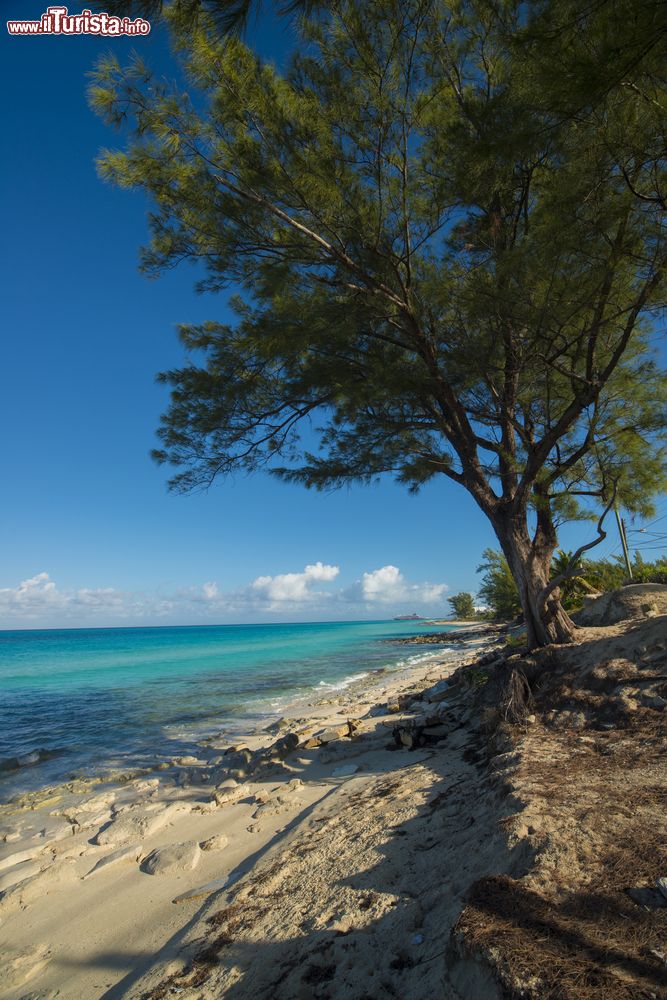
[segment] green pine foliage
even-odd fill
[[[467,592],[462,592],[451,596],[448,601],[453,611],[460,620],[467,620],[475,618],[476,614],[475,605],[473,595]]]
[[[614,498],[632,512],[650,513],[652,496],[664,486],[665,381],[650,347],[654,316],[664,302],[666,260],[657,144],[658,114],[632,87],[655,97],[655,48],[575,108],[606,50],[604,11],[590,14],[587,64],[569,83],[538,90],[559,57],[568,58],[571,30],[553,31],[556,16],[572,13],[572,5],[514,3],[371,0],[367,3],[339,2],[302,24],[302,45],[283,73],[263,62],[239,39],[170,19],[186,82],[182,89],[152,75],[137,57],[124,69],[112,57],[101,61],[90,89],[91,104],[106,120],[126,130],[126,147],[100,156],[100,171],[108,181],[147,192],[152,202],[150,242],[142,254],[142,268],[154,275],[189,260],[202,266],[200,288],[219,292],[236,283],[235,322],[180,327],[189,362],[160,376],[172,392],[155,457],[177,468],[170,485],[180,491],[206,486],[222,474],[265,467],[286,479],[325,489],[390,473],[412,490],[441,475],[466,489],[491,521],[523,595],[544,590],[561,520],[598,514]],[[542,61],[534,38],[550,38]]]
[[[192,32],[203,25],[211,26],[222,35],[243,32],[265,8],[274,7],[281,16],[294,16],[307,13],[321,5],[310,0],[290,0],[277,4],[264,4],[259,0],[171,0],[170,4],[162,0],[98,0],[92,7],[120,17],[143,17],[153,22],[167,15],[186,32]]]

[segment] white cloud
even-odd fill
[[[312,590],[311,585],[318,582],[330,582],[338,576],[340,571],[339,567],[331,565],[325,565],[319,561],[312,565],[307,565],[302,573],[289,573],[273,576],[261,576],[255,579],[250,586],[251,590],[272,602],[298,602],[309,601],[321,596],[321,592]]]
[[[41,572],[35,576],[21,582],[16,588],[0,588],[0,616],[16,617],[30,619],[42,616],[46,613],[59,613],[67,618],[78,609],[98,610],[121,609],[125,607],[126,601],[123,592],[110,588],[91,589],[85,588],[67,592],[59,591],[47,572]]]
[[[55,585],[49,578],[49,573],[43,572],[33,577],[21,582],[15,590],[7,589],[0,590],[0,597],[8,597],[20,605],[29,605],[33,603],[56,598]]]
[[[430,604],[441,602],[447,589],[447,584],[415,583],[408,583],[397,566],[387,565],[373,571],[364,573],[361,579],[346,591],[347,599],[354,601],[362,601],[368,604],[397,604],[411,601],[419,603]]]
[[[60,589],[45,571],[10,588],[0,588],[0,628],[61,626],[205,622],[210,623],[274,620],[323,619],[330,617],[364,617],[379,611],[382,616],[416,609],[426,614],[440,611],[447,585],[442,583],[414,583],[407,581],[397,566],[388,565],[366,572],[351,586],[334,588],[330,586],[341,575],[340,567],[318,561],[304,567],[302,571],[260,576],[237,590],[222,593],[215,581],[166,593],[126,591],[115,588]]]
[[[404,581],[399,569],[391,564],[370,572],[364,573],[361,582],[361,588],[363,599],[371,601],[375,600],[386,601],[400,600],[404,595]]]

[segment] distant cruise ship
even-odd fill
[[[415,612],[407,615],[397,616],[392,619],[398,621],[405,621],[426,620]]]

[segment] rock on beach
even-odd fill
[[[141,863],[141,870],[147,874],[158,875],[193,871],[201,859],[201,850],[198,842],[192,840],[188,842],[157,848],[150,853]]]
[[[137,844],[126,847],[122,847],[101,859],[96,863],[92,869],[85,874],[82,878],[87,879],[116,864],[123,861],[136,861],[140,856],[142,848],[142,844]]]
[[[131,809],[121,814],[109,824],[97,833],[95,843],[102,846],[120,844],[126,841],[132,840],[136,841],[145,839],[161,829],[174,819],[176,813],[188,807],[183,803],[173,803],[162,809],[149,810],[138,808]]]

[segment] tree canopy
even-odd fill
[[[467,592],[464,592],[453,595],[447,600],[458,619],[471,619],[475,617],[475,607],[473,595]]]
[[[663,190],[660,158],[619,162],[620,151],[608,137],[630,133],[637,148],[655,148],[656,110],[621,79],[576,114],[562,114],[557,101],[536,99],[535,80],[558,52],[555,40],[543,65],[524,57],[532,32],[565,5],[535,4],[542,21],[526,22],[526,5],[462,2],[376,0],[361,5],[345,1],[303,24],[303,45],[283,75],[256,57],[238,38],[222,39],[205,29],[173,28],[191,94],[154,78],[138,58],[124,69],[111,57],[101,60],[91,91],[92,104],[109,122],[134,128],[126,149],[101,155],[102,175],[118,184],[146,189],[155,204],[142,266],[153,274],[189,259],[205,267],[200,287],[219,291],[234,283],[244,291],[233,299],[237,322],[181,327],[181,338],[193,361],[160,377],[171,387],[171,404],[162,421],[157,459],[179,468],[171,486],[185,490],[207,485],[218,475],[265,466],[287,479],[322,489],[391,472],[412,490],[440,475],[467,489],[492,524],[518,586],[531,643],[568,638],[572,629],[548,577],[559,521],[609,508],[614,499],[645,513],[664,476],[665,383],[648,348],[654,314],[664,302],[665,243],[660,199],[637,194]],[[632,80],[646,83],[641,58],[632,65]]]
[[[325,5],[315,0],[286,0],[273,4],[262,3],[262,0],[173,0],[168,5],[162,0],[98,0],[97,7],[117,16],[143,17],[152,21],[160,18],[169,10],[169,16],[177,20],[182,29],[192,32],[204,22],[217,29],[220,33],[241,32],[246,28],[251,18],[259,16],[264,7],[273,7],[281,16],[293,16],[299,14],[307,14]]]

